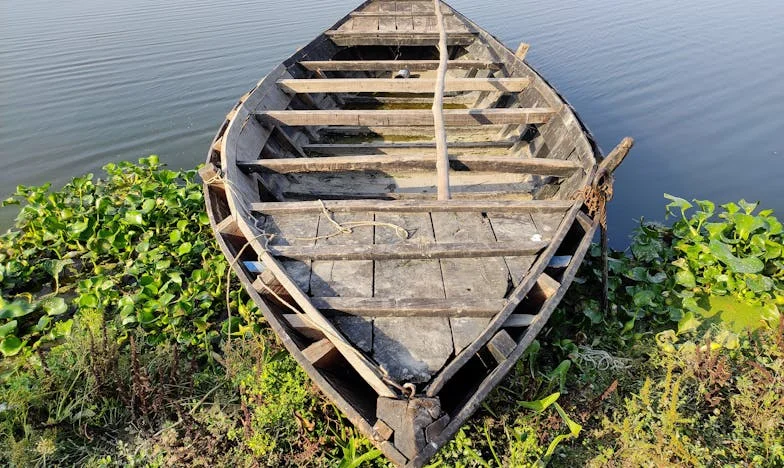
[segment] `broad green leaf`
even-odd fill
[[[17,324],[17,320],[12,320],[0,326],[0,338],[4,337],[16,331]]]
[[[671,201],[666,207],[667,213],[668,215],[673,214],[677,214],[671,208],[678,208],[681,215],[685,215],[685,212],[689,209],[693,207],[693,205],[685,199],[668,194],[665,193],[663,197]]]
[[[758,217],[745,214],[737,214],[735,217],[736,230],[741,239],[748,239],[751,233],[759,229],[764,227],[764,223],[762,219]]]
[[[680,269],[675,275],[675,279],[676,283],[686,288],[692,289],[696,287],[696,282],[694,274],[688,270]]]
[[[156,204],[156,203],[154,199],[147,199],[143,202],[142,207],[142,212],[144,213],[148,213],[154,209]]]
[[[14,302],[7,304],[0,309],[0,319],[10,319],[22,317],[34,312],[35,306],[27,302],[23,301],[14,301]]]
[[[99,301],[97,296],[93,294],[83,294],[79,299],[79,305],[83,307],[93,308],[97,308],[99,304]]]
[[[764,264],[759,258],[753,257],[737,258],[732,252],[729,246],[717,240],[710,240],[709,247],[712,254],[720,261],[729,267],[733,272],[740,273],[758,273],[764,269]]]
[[[633,303],[638,307],[654,306],[654,299],[656,296],[654,291],[648,289],[644,289],[636,292],[633,297]]]
[[[17,337],[13,335],[7,335],[0,343],[0,352],[6,357],[10,357],[15,355],[19,353],[24,346],[25,342],[24,342]]]
[[[141,212],[137,211],[128,211],[125,215],[125,221],[132,225],[143,225],[143,217]]]
[[[52,297],[46,299],[41,302],[41,306],[46,313],[51,316],[64,314],[68,310],[69,309],[64,299],[60,297]]]
[[[75,222],[68,224],[68,232],[73,236],[77,236],[86,230],[89,226],[89,221],[85,219],[81,221]]]
[[[189,242],[184,242],[179,246],[178,251],[179,255],[184,255],[190,253],[192,248],[192,244]]]
[[[741,199],[738,203],[742,209],[743,209],[746,214],[751,214],[756,209],[759,204],[759,202],[754,203],[750,203],[743,199]]]
[[[701,323],[701,320],[696,319],[693,312],[686,312],[678,324],[678,334],[682,334],[695,329],[698,328]]]

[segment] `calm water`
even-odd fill
[[[521,40],[533,44],[527,59],[573,103],[606,151],[627,134],[636,137],[637,145],[620,170],[610,214],[613,244],[623,246],[638,217],[663,218],[663,192],[722,201],[739,199],[758,200],[784,216],[784,4],[777,0],[736,2],[725,0],[639,2],[635,0],[537,2],[454,0],[451,4],[514,48]],[[120,159],[132,160],[155,152],[173,168],[191,168],[202,161],[217,126],[233,103],[271,68],[357,5],[360,0],[332,0],[275,2],[227,0],[75,0],[64,2],[33,0],[1,0],[0,9],[0,196],[6,197],[17,184],[65,183],[72,177]],[[11,211],[0,212],[0,227],[10,226]]]

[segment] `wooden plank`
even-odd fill
[[[387,15],[378,17],[379,23],[379,32],[397,31],[396,22],[396,18],[393,16],[385,16]],[[392,4],[392,8],[394,8],[394,4]]]
[[[408,192],[345,192],[341,191],[315,192],[284,191],[283,195],[286,199],[295,200],[340,200],[363,199],[394,200],[431,200],[436,198],[436,193]],[[491,200],[531,200],[532,196],[530,193],[517,191],[489,191],[485,192],[467,191],[452,191],[452,199]]]
[[[374,321],[374,358],[388,370],[393,378],[404,381],[423,382],[440,369],[453,352],[452,342],[448,319],[444,317],[377,317]],[[431,259],[416,260],[381,260],[375,262],[374,297],[385,298],[394,298],[399,301],[407,299],[445,299],[439,260]],[[435,242],[430,215],[422,212],[416,213],[377,212],[375,218],[377,222],[383,222],[405,227],[410,233],[408,239],[402,239],[389,229],[377,229],[374,240],[378,247],[385,246],[395,249],[418,248],[420,244],[431,245]]]
[[[429,212],[476,212],[499,213],[527,213],[532,212],[563,213],[574,205],[574,201],[548,200],[507,201],[503,200],[450,200],[445,202],[434,200],[336,200],[334,201],[269,202],[254,203],[250,204],[251,211],[266,214],[320,213],[325,208],[333,213],[359,211],[414,213]]]
[[[338,354],[337,349],[329,339],[325,338],[309,346],[302,351],[306,359],[314,365],[314,367],[329,367],[335,360]]]
[[[325,338],[323,332],[316,327],[304,314],[283,314],[284,318],[292,328],[304,336],[314,340],[320,340]]]
[[[315,297],[311,299],[313,305],[323,311],[338,311],[342,313],[358,316],[434,317],[491,317],[500,311],[506,303],[504,298],[460,297],[454,299],[432,298],[363,297]]]
[[[517,344],[505,330],[501,330],[487,343],[487,348],[499,364],[504,361],[505,361],[515,348]]]
[[[262,245],[258,245],[253,248],[258,252],[261,260],[272,272],[314,324],[318,326],[363,379],[367,382],[369,386],[381,396],[394,397],[395,393],[384,381],[383,376],[371,362],[347,341],[343,338],[339,331],[310,303],[307,295],[289,278],[282,265],[274,257],[264,250]],[[258,243],[258,240],[252,240],[251,243]]]
[[[468,301],[480,298],[504,300],[510,285],[510,274],[503,257],[483,258],[440,259],[445,291],[447,299]],[[490,225],[486,218],[480,213],[458,213],[442,212],[431,214],[436,240],[440,242],[460,242],[471,241],[494,242],[495,238]],[[482,316],[464,317],[450,316],[450,328],[452,332],[453,344],[457,353],[475,340],[486,326],[490,318],[502,309],[495,309],[494,313]]]
[[[431,149],[435,148],[435,141],[420,141],[398,142],[378,141],[380,142],[356,143],[315,143],[303,145],[302,149],[307,152],[323,154],[373,154],[382,150],[393,149],[391,150],[408,149]],[[494,140],[490,141],[460,141],[448,143],[450,149],[497,148],[510,148],[516,143],[511,140]]]
[[[348,93],[365,92],[418,93],[433,94],[437,80],[426,78],[410,78],[406,79],[384,78],[329,78],[327,79],[286,79],[278,80],[277,84],[283,90],[290,93]],[[530,77],[518,77],[516,78],[448,78],[445,83],[445,92],[494,91],[508,93],[519,93],[526,89],[530,83]]]
[[[433,155],[420,155],[370,156],[337,156],[329,157],[265,159],[238,162],[239,167],[247,172],[273,173],[282,174],[309,172],[327,172],[360,171],[366,170],[394,172],[413,171],[430,171],[436,168],[437,162]],[[514,172],[546,176],[567,177],[578,171],[582,171],[582,166],[577,162],[553,159],[502,157],[495,156],[451,155],[448,158],[450,169],[458,171]]]
[[[536,315],[524,314],[513,314],[503,323],[503,328],[518,328],[530,326],[536,319]]]
[[[496,239],[496,241],[509,242],[535,240],[547,240],[551,238],[552,233],[542,234],[538,229],[532,218],[530,213],[497,213],[487,214]],[[504,257],[509,269],[513,285],[517,286],[524,278],[534,262],[536,258],[529,256],[521,257]]]
[[[421,18],[415,16],[415,32],[363,32],[339,30],[326,30],[325,35],[331,38],[335,45],[342,46],[370,46],[374,45],[389,46],[429,46],[436,45],[439,39],[438,33],[428,32],[418,32],[416,19],[432,19],[427,17]],[[476,38],[475,33],[463,30],[448,30],[448,45],[470,45]],[[355,18],[352,20],[365,19],[372,18]]]
[[[395,71],[403,69],[407,69],[410,71],[426,71],[438,69],[439,60],[364,60],[360,61],[340,60],[330,60],[328,61],[301,61],[299,64],[309,70],[314,71],[318,70],[325,71]],[[493,62],[481,60],[453,60],[448,63],[449,69],[480,69],[499,70],[502,64],[498,62]]]
[[[433,126],[433,113],[428,110],[311,110],[260,111],[255,113],[261,120],[292,126]],[[557,111],[552,108],[496,108],[492,109],[444,109],[445,126],[491,125],[545,123]]]
[[[271,246],[267,249],[273,256],[291,259],[314,260],[393,260],[492,257],[528,255],[536,254],[547,246],[548,242],[510,243],[493,242],[489,243],[472,243],[430,243],[418,245],[410,244],[401,245],[383,244],[358,246],[350,245],[335,245],[327,247]]]
[[[407,31],[412,32],[414,31],[413,18],[410,13],[407,16],[404,12],[402,15],[398,14],[395,18],[396,26],[398,31],[405,32]]]
[[[517,362],[543,328],[551,314],[566,292],[567,287],[563,287],[556,295],[551,297],[539,312],[539,317],[518,342],[511,354],[486,377],[482,381],[474,393],[464,404],[438,438],[431,442],[432,449],[425,450],[413,460],[412,464],[424,464],[428,457],[433,455],[436,448],[445,443],[458,431],[460,427],[477,409],[481,403],[498,384]],[[571,284],[596,232],[598,224],[594,224],[591,229],[587,232],[573,254],[578,261],[571,263],[561,280],[565,286]]]
[[[517,285],[509,297],[510,301],[504,309],[492,319],[490,323],[476,340],[462,351],[435,377],[426,390],[426,394],[430,396],[437,395],[443,387],[467,361],[473,357],[479,350],[495,333],[503,324],[532,288],[563,241],[568,232],[571,228],[583,203],[576,202],[563,219],[550,244],[538,257],[536,261],[522,282]]]

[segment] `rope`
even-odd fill
[[[408,239],[410,234],[405,228],[395,224],[386,222],[368,221],[352,221],[340,223],[335,220],[323,201],[324,200],[318,200],[322,208],[322,213],[331,224],[335,227],[335,231],[326,235],[311,237],[297,237],[294,239],[305,241],[316,241],[326,239],[340,235],[353,233],[353,229],[359,227],[371,227],[375,226],[382,227],[388,227],[394,229],[397,236],[403,240]]]
[[[586,186],[576,192],[572,198],[577,199],[582,198],[588,210],[591,217],[598,219],[603,228],[606,229],[607,225],[606,203],[613,199],[613,189],[614,177],[611,172],[603,174],[597,174],[594,183]]]

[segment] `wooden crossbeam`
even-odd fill
[[[309,70],[315,71],[319,70],[324,71],[394,71],[405,69],[412,71],[425,71],[438,69],[439,60],[365,60],[361,61],[341,60],[331,60],[329,61],[301,61],[299,64]],[[492,62],[477,60],[453,60],[448,63],[449,69],[480,69],[499,70],[502,64],[497,62]]]
[[[436,45],[439,40],[439,33],[403,32],[392,31],[388,32],[377,31],[362,32],[335,30],[329,30],[324,33],[338,46],[378,45],[403,46],[429,46]],[[449,30],[447,34],[448,45],[470,45],[476,38],[476,33],[468,32],[464,30]]]
[[[336,311],[350,315],[379,317],[383,316],[398,317],[420,316],[441,317],[491,317],[500,311],[506,303],[506,299],[464,298],[443,299],[425,298],[349,297],[315,297],[310,300],[314,306],[323,311]]]
[[[360,11],[362,10],[350,13],[350,17],[384,17],[388,16],[397,17],[399,16],[404,17],[422,17],[435,16],[434,11],[419,11],[415,12],[409,11],[408,12],[402,11]],[[444,11],[443,14],[447,16],[453,16],[455,12],[451,11]]]
[[[344,110],[340,111],[330,110],[267,110],[254,113],[261,119],[288,126],[362,126],[367,127],[380,126],[432,126],[434,122],[431,110]],[[515,124],[517,125],[546,123],[559,109],[548,108],[508,108],[486,109],[444,109],[444,118],[446,126],[497,125]]]
[[[371,154],[379,150],[398,149],[428,149],[435,148],[435,141],[414,141],[394,142],[382,141],[380,142],[356,143],[343,144],[337,143],[330,144],[326,143],[303,144],[302,149],[307,152],[313,152],[323,154]],[[516,142],[512,140],[493,140],[489,141],[456,141],[448,143],[450,149],[491,148],[511,148]]]
[[[330,157],[298,158],[260,159],[252,161],[243,161],[236,163],[245,172],[288,174],[292,173],[358,171],[367,170],[394,172],[417,171],[427,171],[436,169],[436,160],[431,154],[411,155],[336,156]],[[534,175],[567,177],[582,169],[580,162],[557,159],[506,157],[475,155],[449,155],[449,164],[452,170],[472,171],[525,173]]]
[[[438,212],[469,212],[502,213],[551,213],[564,212],[573,206],[575,202],[567,200],[452,200],[447,201],[429,200],[370,200],[303,201],[289,202],[271,202],[251,203],[251,211],[270,215],[318,213],[322,212],[324,208],[334,213],[343,212],[388,212],[405,213]]]
[[[522,242],[461,243],[436,243],[420,244],[408,243],[357,245],[284,246],[267,246],[268,251],[272,256],[301,260],[324,260],[328,261],[351,260],[385,260],[418,259],[465,258],[515,256],[523,256],[536,254],[547,246],[549,242],[541,241]]]
[[[435,79],[419,78],[396,79],[392,78],[328,78],[326,79],[282,79],[277,81],[278,86],[283,90],[292,93],[350,93],[363,92],[416,93],[433,94],[436,83]],[[456,92],[487,91],[513,93],[520,92],[526,89],[530,83],[530,77],[517,77],[515,78],[450,78],[445,81],[445,92]]]
[[[332,191],[283,191],[284,198],[295,200],[346,200],[367,199],[390,200],[404,200],[408,199],[423,200],[436,199],[436,192],[358,192],[336,191]],[[532,200],[532,194],[528,192],[514,191],[453,191],[451,195],[453,199],[472,200]]]

